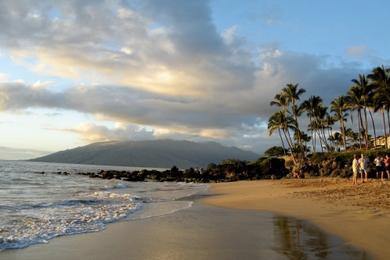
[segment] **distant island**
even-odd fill
[[[215,142],[208,142],[200,143],[188,141],[174,140],[165,139],[163,140],[133,141],[116,141],[95,143],[84,146],[57,152],[41,157],[32,159],[32,161],[46,162],[65,163],[125,166],[166,168],[170,168],[174,165],[181,168],[198,167],[205,167],[210,163],[218,163],[226,159],[249,160],[255,160],[259,158],[259,155],[253,152],[243,150],[236,147],[230,147],[224,146]]]

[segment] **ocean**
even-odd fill
[[[101,170],[136,170],[140,168],[124,167],[66,164],[45,163],[21,161],[0,161],[0,250],[20,248],[24,248],[37,243],[47,243],[50,239],[60,236],[99,231],[104,229],[108,224],[119,221],[158,216],[172,213],[192,206],[192,201],[188,198],[192,195],[207,191],[207,184],[136,182],[126,182],[119,180],[106,180],[89,178],[75,174],[77,172],[97,172]],[[70,175],[57,174],[57,172],[68,172]]]

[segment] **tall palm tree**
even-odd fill
[[[346,112],[348,108],[347,107],[347,98],[344,96],[339,96],[331,102],[331,111],[334,112],[335,116],[335,120],[339,121],[341,137],[342,139],[342,144],[345,151],[346,149],[346,137],[345,128],[346,116],[348,115]]]
[[[279,111],[275,113],[269,118],[268,125],[269,136],[270,135],[271,135],[277,130],[282,143],[283,148],[285,149],[284,140],[283,142],[282,132],[289,147],[289,149],[293,158],[294,164],[296,161],[293,152],[294,143],[293,143],[289,130],[291,129],[295,130],[294,125],[294,121],[292,117],[288,115],[286,115],[283,111]]]
[[[291,83],[286,85],[286,87],[282,89],[281,95],[286,97],[288,101],[291,106],[291,113],[295,122],[296,129],[298,132],[302,132],[301,131],[299,124],[298,118],[302,112],[302,110],[300,106],[296,103],[300,100],[300,96],[306,92],[304,88],[299,88],[299,84],[291,84]],[[297,136],[298,140],[298,146],[302,148],[302,152],[304,153],[302,143],[302,141],[300,137],[302,135],[298,134]]]
[[[387,140],[388,138],[387,126],[389,126],[389,132],[390,130],[390,122],[389,118],[390,102],[390,73],[389,69],[385,69],[383,65],[381,67],[377,67],[373,69],[372,73],[367,76],[371,81],[374,88],[374,92],[373,101],[375,109],[374,111],[380,111],[382,115],[383,126],[385,141],[385,147],[389,149]],[[386,126],[385,111],[387,112],[387,119],[388,123]]]
[[[327,119],[329,118],[329,115],[327,111],[328,108],[322,105],[320,105],[316,111],[316,119],[318,128],[317,133],[322,147],[322,151],[324,146],[327,150],[328,152],[330,149],[330,147],[327,141],[325,130],[325,129],[329,128]]]
[[[370,85],[365,75],[360,73],[357,79],[351,79],[354,84],[351,89],[356,89],[355,93],[359,92],[360,96],[355,97],[358,99],[359,107],[359,112],[361,108],[363,110],[364,118],[364,127],[362,121],[361,123],[363,131],[364,129],[364,134],[366,149],[367,149],[369,144],[368,135],[368,130],[367,109],[370,96],[372,93],[372,85]]]
[[[269,120],[268,125],[269,134],[272,135],[273,131],[278,130],[278,133],[280,137],[283,149],[285,149],[285,145],[281,134],[281,129],[283,129],[282,124],[283,126],[283,124],[282,120],[285,118],[288,111],[288,102],[287,98],[283,95],[279,94],[276,94],[274,98],[270,103],[271,106],[276,106],[282,109],[278,112],[272,115]],[[286,143],[287,141],[290,148],[291,148],[291,144],[290,144],[288,139],[286,137]]]
[[[373,146],[376,147],[377,139],[376,127],[375,122],[373,115],[376,111],[376,106],[374,96],[375,98],[375,87],[376,86],[372,85],[372,90],[369,96],[367,107],[367,108],[371,121],[372,129],[373,127],[374,139]]]
[[[362,142],[362,138],[361,133],[364,132],[363,120],[362,119],[361,111],[363,107],[362,102],[362,89],[358,86],[354,85],[349,89],[348,94],[348,107],[353,111],[357,111],[357,121],[359,137],[359,146],[361,150]]]
[[[328,138],[333,135],[333,125],[334,125],[336,121],[335,117],[330,114],[327,112],[325,117],[323,121],[324,126],[324,130],[327,130],[327,134]],[[328,110],[328,108],[325,109]]]
[[[282,146],[284,151],[286,151],[285,143],[284,142],[281,132],[283,128],[283,124],[282,119],[284,116],[283,117],[280,115],[280,111],[275,113],[269,118],[268,125],[268,129],[270,137],[277,129],[279,137],[281,141]]]
[[[321,97],[317,96],[312,96],[301,104],[304,110],[309,118],[309,129],[311,132],[311,138],[312,142],[313,152],[316,152],[316,136],[315,138],[316,130],[315,123],[313,123],[314,118],[315,119],[318,109],[322,104],[322,100]]]
[[[347,144],[349,139],[350,140],[352,144],[352,147],[355,146],[356,142],[359,141],[360,141],[359,138],[359,133],[355,133],[351,128],[347,128],[345,133],[347,138]]]
[[[286,96],[281,94],[276,94],[274,98],[275,99],[270,102],[271,107],[272,106],[276,106],[280,108],[282,112],[287,113],[288,109],[289,102]]]

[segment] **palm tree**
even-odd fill
[[[283,148],[285,149],[285,145],[283,140],[282,133],[283,133],[285,139],[289,147],[289,149],[293,158],[294,164],[295,162],[295,157],[293,153],[293,150],[294,144],[291,137],[289,130],[291,129],[295,130],[294,125],[294,121],[292,117],[287,115],[282,111],[275,112],[269,119],[268,123],[268,127],[269,135],[271,135],[277,130],[282,143]]]
[[[324,106],[321,104],[316,111],[316,115],[315,121],[316,119],[318,129],[317,132],[321,145],[323,152],[323,147],[327,147],[326,148],[329,152],[330,148],[330,147],[327,141],[326,135],[325,133],[325,129],[329,127],[328,124],[327,117],[328,119],[329,115],[327,111],[328,108]]]
[[[299,84],[291,84],[291,83],[286,85],[286,87],[282,89],[281,95],[285,97],[287,100],[290,105],[291,103],[291,113],[295,122],[296,131],[301,132],[301,130],[299,126],[298,116],[300,116],[302,112],[302,111],[301,107],[296,103],[300,100],[301,95],[306,92],[303,88],[299,88]],[[300,137],[300,134],[297,135],[298,139],[298,146],[302,148],[302,152],[304,153],[302,145],[302,141]]]
[[[351,128],[347,128],[345,133],[347,138],[347,144],[348,142],[348,138],[351,142],[353,147],[354,145],[355,147],[356,142],[359,141],[360,143],[360,137],[359,133],[355,133]]]
[[[328,138],[333,135],[333,125],[334,125],[336,121],[334,117],[327,112],[326,113],[324,120],[323,119],[324,131],[325,129],[327,130],[327,134]],[[326,109],[327,110],[328,110],[327,106]]]
[[[376,106],[374,97],[375,93],[375,88],[373,84],[372,86],[372,90],[370,95],[369,96],[368,102],[367,106],[371,121],[371,124],[373,129],[374,137],[374,141],[373,146],[376,147],[377,139],[376,128],[375,121],[373,115],[376,111]]]
[[[277,112],[270,117],[268,123],[268,129],[270,137],[273,133],[273,132],[277,130],[282,144],[283,150],[286,151],[285,144],[283,138],[281,134],[281,129],[283,129],[282,124],[283,126],[282,119],[280,112]]]
[[[385,110],[387,113],[387,117],[389,129],[390,130],[389,109],[390,111],[390,73],[389,69],[385,69],[383,65],[381,67],[377,67],[373,69],[372,73],[367,76],[371,81],[372,86],[373,84],[374,90],[373,102],[374,106],[374,111],[380,111],[382,115],[382,119],[383,123],[385,142],[386,148],[389,148],[387,143],[388,135],[386,122],[385,115]]]
[[[348,105],[349,109],[353,111],[357,111],[357,117],[358,117],[357,121],[359,137],[359,144],[360,150],[362,144],[361,140],[362,138],[360,134],[364,128],[363,125],[362,117],[361,112],[363,106],[362,105],[361,96],[362,98],[362,89],[358,86],[354,85],[349,89],[348,94]]]
[[[336,132],[330,136],[329,137],[328,139],[336,146],[339,148],[342,146],[344,146],[344,138],[340,132]]]
[[[364,131],[366,150],[368,147],[368,128],[367,111],[368,103],[370,96],[372,93],[372,85],[369,84],[367,79],[365,75],[363,74],[359,74],[358,79],[354,79],[351,81],[355,84],[351,87],[351,89],[356,89],[354,93],[359,93],[360,95],[361,96],[356,96],[358,102],[358,106],[359,112],[361,108],[362,109],[364,113],[364,121],[365,123],[363,127],[363,122],[361,122],[362,128]],[[360,118],[361,120],[361,116],[360,114]]]
[[[276,96],[275,94],[274,100],[270,102],[271,107],[272,106],[276,106],[281,108],[281,111],[284,111],[282,112],[287,113],[288,109],[288,106],[289,102],[286,96],[281,94],[277,94]]]
[[[302,103],[302,108],[306,111],[307,115],[309,118],[309,130],[311,131],[311,135],[313,150],[314,154],[316,151],[316,136],[315,138],[316,130],[315,123],[313,123],[313,121],[316,116],[318,109],[322,104],[322,100],[321,97],[317,96],[312,96],[307,100]]]
[[[285,117],[288,111],[288,102],[287,98],[283,95],[279,94],[276,94],[274,98],[270,103],[271,106],[276,106],[282,109],[278,112],[272,115],[269,120],[268,125],[269,134],[272,135],[273,131],[278,130],[278,133],[280,137],[283,149],[285,149],[285,145],[281,134],[281,129],[283,129],[282,125],[283,125],[282,121]],[[286,137],[286,141],[287,141],[290,148],[291,148],[291,144],[290,144],[288,139]]]
[[[380,90],[376,90],[374,96],[373,100],[374,110],[376,112],[380,111],[380,112],[382,116],[383,127],[385,143],[385,147],[389,149],[387,141],[388,137],[388,133],[387,128],[388,124],[386,124],[385,111],[387,111],[387,119],[389,122],[388,110],[388,106],[390,99],[390,95],[387,93]],[[389,130],[390,132],[390,127]]]
[[[347,109],[347,98],[344,96],[339,96],[331,102],[331,111],[334,112],[335,116],[335,120],[339,121],[341,137],[342,139],[342,144],[344,148],[345,151],[346,149],[346,142],[345,125],[346,117],[348,114],[346,113]]]

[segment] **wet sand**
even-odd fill
[[[196,202],[193,207],[168,215],[122,222],[109,225],[107,229],[101,232],[62,237],[51,240],[48,244],[35,245],[25,249],[0,251],[0,259],[15,260],[83,259],[87,260],[114,259],[165,259],[169,260],[184,259],[305,259],[368,259],[367,253],[357,249],[337,237],[328,234],[308,222],[288,217],[280,216],[270,213],[251,210],[240,210],[209,206]]]
[[[263,210],[307,220],[357,246],[365,249],[377,259],[390,259],[390,182],[383,183],[372,179],[369,183],[352,186],[349,180],[341,179],[332,179],[287,180],[261,181],[248,181],[229,183],[211,184],[211,191],[220,195],[207,198],[203,200],[210,205],[220,206],[230,208]]]

